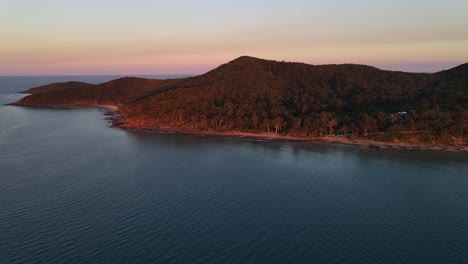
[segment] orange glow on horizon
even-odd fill
[[[35,2],[28,3],[28,9],[22,3],[10,2],[3,8],[0,3],[0,75],[139,74],[192,74],[203,73],[240,56],[246,55],[267,59],[303,62],[311,64],[329,64],[352,63],[378,66],[385,69],[427,71],[442,70],[468,61],[468,19],[463,11],[468,9],[468,3],[460,1],[437,2],[433,0],[386,4],[365,0],[360,0],[351,4],[341,2],[319,3],[315,1],[293,1],[287,4],[273,1],[266,5],[241,0],[235,3],[224,3],[211,1],[186,3],[183,9],[180,4],[148,2],[138,7],[124,2],[110,6],[83,0],[80,4],[51,0],[54,4],[47,7]]]

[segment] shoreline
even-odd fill
[[[438,151],[461,152],[468,152],[468,146],[464,145],[459,146],[451,145],[429,144],[424,144],[418,145],[402,143],[393,143],[376,141],[361,139],[357,139],[353,140],[345,138],[326,137],[310,138],[306,138],[290,136],[282,136],[274,134],[262,134],[242,132],[221,132],[203,131],[197,132],[166,128],[162,128],[158,129],[141,127],[134,127],[123,125],[113,126],[115,128],[132,131],[156,133],[163,134],[171,134],[188,135],[204,137],[218,137],[251,140],[294,142],[303,142],[320,143],[342,145],[351,146],[376,150],[393,150],[416,151]]]
[[[12,103],[7,105],[35,108],[65,108],[88,107],[98,108],[106,111],[105,115],[109,116],[109,120],[112,128],[131,131],[148,132],[163,134],[174,134],[198,136],[213,137],[220,137],[241,139],[250,140],[276,141],[295,142],[311,142],[331,144],[351,146],[376,150],[384,150],[389,149],[394,150],[417,151],[433,151],[468,152],[468,145],[462,145],[422,144],[394,143],[368,140],[364,139],[356,139],[352,140],[344,137],[326,137],[308,138],[289,136],[283,136],[272,133],[259,133],[237,132],[196,131],[187,131],[178,129],[164,128],[151,128],[127,126],[125,125],[121,116],[118,112],[119,107],[115,105],[95,104],[69,104],[65,105],[61,104],[43,105],[36,106],[32,105],[20,105]]]

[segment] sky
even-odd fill
[[[112,0],[0,0],[0,75],[91,75],[114,74],[194,74],[203,73],[240,56],[247,55],[267,59],[303,62],[311,64],[330,64],[351,63],[372,65],[384,69],[417,72],[434,72],[468,62],[468,0],[394,0],[390,1],[372,0],[329,0],[325,1],[305,0],[238,0],[232,1],[196,0]]]

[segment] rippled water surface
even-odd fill
[[[91,108],[71,109],[38,109],[2,106],[20,98],[15,89],[27,89],[24,83],[15,82],[2,92],[2,81],[0,77],[0,196],[0,263],[468,263],[468,156],[462,153],[379,151],[340,146],[305,143],[286,143],[129,132],[109,128],[100,110]]]

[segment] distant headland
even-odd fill
[[[310,65],[302,63],[273,61],[243,56],[200,76],[167,80],[162,80],[127,77],[96,85],[78,82],[55,83],[23,91],[30,94],[12,105],[27,106],[57,107],[82,105],[95,106],[117,106],[119,118],[115,118],[115,126],[126,129],[161,131],[288,140],[316,140],[347,144],[364,145],[371,148],[386,148],[458,150],[468,151],[468,63],[449,70],[431,74],[388,71],[369,66],[352,64],[334,65]]]

